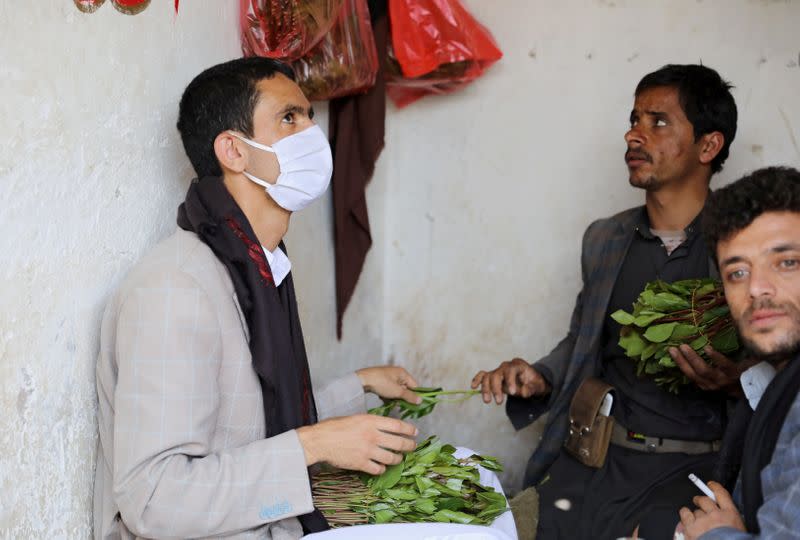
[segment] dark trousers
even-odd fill
[[[701,493],[686,477],[693,472],[702,479],[709,479],[718,453],[691,455],[679,453],[644,453],[611,444],[603,467],[596,469],[583,465],[562,449],[561,453],[550,469],[547,477],[537,488],[540,504],[537,540],[553,540],[558,539],[613,540],[621,536],[630,536],[639,525],[639,537],[648,540],[671,540],[679,518],[678,511],[683,505],[693,509],[692,497]]]

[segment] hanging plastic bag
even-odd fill
[[[332,27],[341,10],[344,0],[240,0],[240,21],[242,36],[242,49],[245,56],[260,56],[290,61],[300,58],[312,49]]]
[[[363,92],[374,86],[378,67],[378,57],[371,25],[367,0],[344,0],[344,4],[337,20],[331,29],[312,50],[299,60],[292,64],[297,77],[297,82],[309,100],[325,100]]]
[[[502,57],[502,53],[487,29],[483,26],[456,0],[388,0],[392,36],[387,65],[387,93],[398,107],[403,107],[430,93],[443,94],[455,91],[482,75],[487,68]]]

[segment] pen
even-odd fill
[[[693,483],[706,495],[713,501],[716,503],[717,502],[716,498],[714,494],[708,486],[694,474],[692,473],[688,475],[688,477],[692,483]]]

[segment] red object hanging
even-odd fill
[[[310,51],[332,27],[341,11],[344,0],[240,0],[240,22],[242,38],[242,49],[245,56],[260,56],[290,61],[299,59]]]
[[[387,92],[395,103],[402,107],[429,93],[448,93],[458,89],[482,75],[487,68],[502,57],[502,53],[487,29],[483,26],[456,0],[388,0],[392,37],[392,47],[389,53]]]
[[[300,87],[309,100],[326,100],[365,92],[374,85],[378,68],[378,57],[368,7],[367,0],[344,0],[343,8],[331,30],[302,58],[292,63]]]

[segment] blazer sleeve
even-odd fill
[[[328,418],[358,414],[366,412],[366,404],[365,395],[362,384],[357,374],[353,372],[343,377],[333,380],[319,390],[314,392],[317,409],[318,420],[322,421]]]
[[[211,451],[222,393],[217,381],[223,354],[221,347],[221,328],[212,304],[199,284],[186,274],[175,270],[132,289],[123,301],[117,322],[116,351],[118,378],[114,393],[113,468],[113,494],[125,526],[139,537],[182,538],[225,535],[262,526],[266,523],[310,512],[313,507],[303,449],[295,431],[217,452]]]
[[[506,404],[506,412],[516,430],[522,429],[530,424],[547,411],[557,398],[562,388],[579,333],[584,307],[583,300],[589,273],[588,246],[592,241],[593,233],[600,222],[595,222],[587,228],[583,236],[581,262],[582,288],[577,296],[573,310],[567,334],[550,353],[531,365],[538,370],[551,386],[552,390],[550,394],[541,397],[525,398],[510,396]]]

